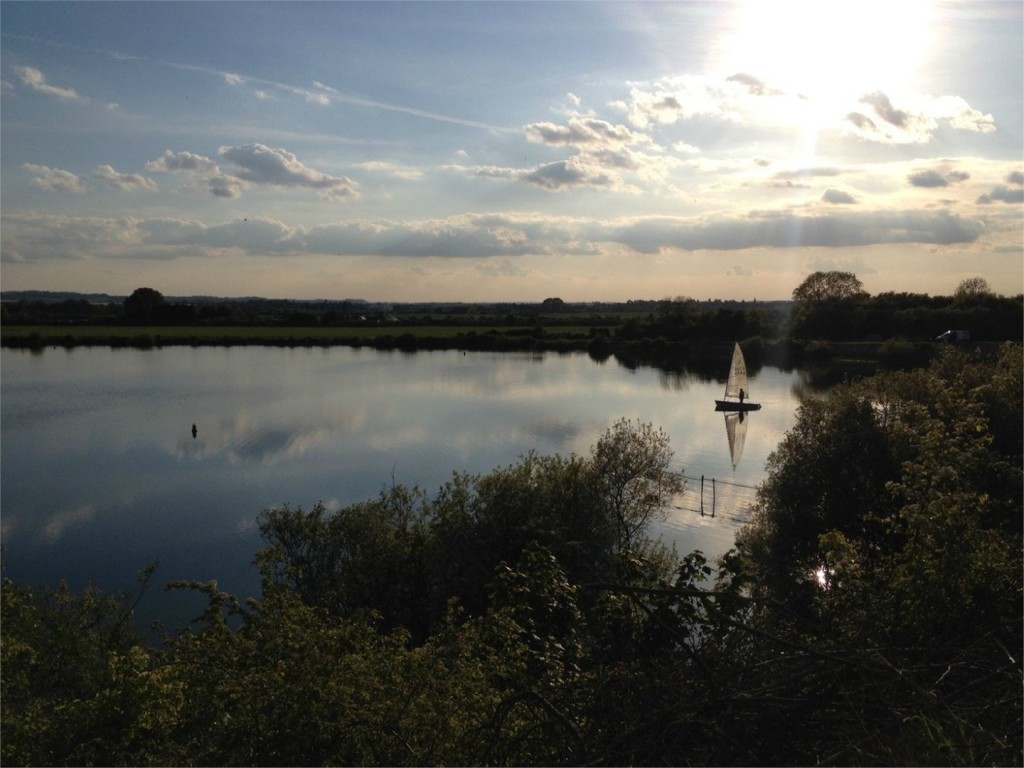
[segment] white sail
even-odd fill
[[[735,345],[725,393],[725,398],[739,398],[741,388],[744,393],[744,398],[749,397],[748,377],[744,358],[738,343]]]
[[[741,457],[743,451],[747,429],[747,425],[745,415],[742,411],[738,412],[725,413],[725,421],[732,465],[733,469],[736,469]]]

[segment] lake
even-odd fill
[[[543,454],[586,453],[609,425],[623,416],[664,428],[676,453],[672,468],[687,476],[688,488],[653,532],[685,553],[700,548],[712,559],[729,550],[738,527],[746,520],[768,456],[794,422],[804,376],[769,367],[753,372],[749,395],[764,408],[745,417],[743,454],[734,468],[724,414],[714,411],[714,399],[722,395],[728,359],[716,375],[627,368],[612,359],[599,364],[584,353],[464,353],[456,351],[402,353],[350,348],[182,347],[154,349],[50,348],[40,352],[0,349],[0,517],[5,575],[21,583],[54,584],[65,578],[77,590],[90,583],[110,592],[134,588],[136,575],[150,563],[159,562],[155,584],[136,612],[144,626],[157,619],[174,628],[198,614],[203,603],[197,596],[164,592],[159,586],[176,579],[217,580],[222,589],[244,596],[258,593],[258,579],[249,562],[262,544],[255,521],[262,509],[285,504],[307,508],[321,500],[332,510],[373,496],[392,483],[421,486],[432,493],[455,472],[483,473],[514,462],[531,449]]]

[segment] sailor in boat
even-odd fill
[[[738,395],[740,405],[742,405],[744,401],[745,395],[744,389],[740,388]]]

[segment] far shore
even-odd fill
[[[735,340],[701,338],[680,340],[653,338],[622,340],[584,326],[520,328],[435,326],[321,327],[218,326],[143,326],[5,325],[0,328],[0,347],[38,350],[49,348],[101,347],[147,349],[174,346],[209,346],[364,347],[383,350],[415,351],[442,350],[512,352],[523,351],[586,352],[599,361],[615,355],[622,362],[666,368],[719,363]],[[784,367],[819,362],[867,362],[888,367],[911,367],[927,363],[941,343],[898,340],[830,341],[766,339],[759,336],[740,341],[750,364],[769,364]]]

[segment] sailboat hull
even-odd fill
[[[753,411],[761,409],[761,404],[752,402],[745,402],[741,403],[737,401],[716,400],[716,411]]]

